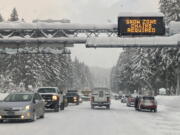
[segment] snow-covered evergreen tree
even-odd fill
[[[180,21],[180,0],[160,0],[160,10],[165,16],[166,22],[169,23],[171,21]]]
[[[0,15],[0,22],[3,22],[4,20],[1,14]]]
[[[15,7],[12,11],[12,13],[11,13],[9,21],[18,21],[19,20],[18,15],[16,8]]]

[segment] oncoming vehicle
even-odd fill
[[[76,103],[74,104],[79,105],[80,101],[80,97],[77,91],[78,90],[69,90],[66,94],[66,96],[68,103]]]
[[[44,118],[44,106],[45,104],[41,96],[37,93],[11,93],[13,94],[9,94],[3,101],[4,102],[0,102],[0,122],[2,122],[6,120],[25,120],[34,121],[38,118]]]
[[[107,88],[95,88],[92,90],[91,101],[91,107],[93,110],[95,106],[99,106],[100,107],[104,106],[108,109],[110,109],[110,105],[111,103],[110,99],[111,95],[110,94],[110,90]]]
[[[152,111],[157,112],[157,102],[153,96],[142,96],[144,97],[139,97],[138,106],[137,110],[143,110],[144,109]]]
[[[45,108],[48,109],[52,109],[56,112],[59,112],[59,107],[62,110],[64,110],[65,105],[64,100],[65,102],[63,92],[61,91],[56,87],[40,87],[42,88],[38,88],[37,92],[40,94],[45,101],[46,103]]]

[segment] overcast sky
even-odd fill
[[[16,7],[18,12],[19,16],[29,22],[35,19],[60,19],[65,18],[69,19],[74,23],[99,24],[103,24],[108,23],[108,19],[113,23],[117,23],[117,17],[120,12],[128,11],[129,12],[155,12],[159,11],[158,6],[159,0],[0,0],[0,12],[5,19],[9,18],[12,8]],[[119,49],[87,49],[82,45],[77,45],[72,49],[72,53],[73,59],[76,55],[76,57],[87,64],[87,65],[92,66],[107,67],[111,67],[116,64],[119,54],[123,50]]]

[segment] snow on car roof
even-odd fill
[[[163,17],[164,15],[162,13],[158,12],[121,12],[120,14],[119,12],[119,17],[130,17],[128,16],[135,17],[145,17],[149,16],[152,17]]]

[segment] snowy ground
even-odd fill
[[[18,122],[0,124],[0,134],[3,135],[51,135],[49,134],[58,135],[118,135],[176,135],[180,135],[180,108],[178,108],[180,101],[180,97],[157,97],[159,105],[158,113],[148,112],[137,112],[131,107],[126,107],[126,105],[114,100],[112,102],[111,110],[108,110],[100,108],[94,110],[90,109],[90,105],[89,102],[85,102],[79,105],[80,106],[71,105],[63,111],[58,113],[50,112],[46,113],[45,119],[41,119],[31,123],[27,122],[23,123],[23,122],[16,123]],[[174,102],[176,104],[170,104]]]

